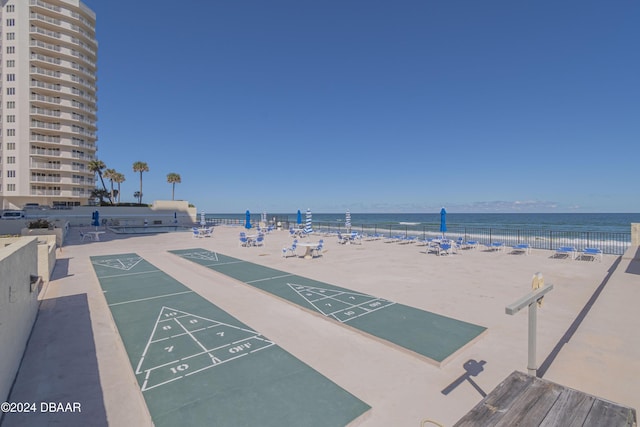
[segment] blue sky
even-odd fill
[[[569,1],[455,0],[356,1],[262,0],[136,0],[116,6],[110,0],[85,0],[97,15],[98,60],[99,159],[126,176],[121,201],[132,201],[140,179],[131,166],[136,161],[145,161],[151,170],[143,175],[143,202],[172,198],[166,175],[172,171],[182,175],[174,196],[208,212],[233,213],[249,210],[286,213],[308,208],[318,212],[434,212],[445,206],[449,212],[640,212],[640,2],[636,0]]]

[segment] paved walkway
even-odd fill
[[[56,424],[68,426],[103,425],[151,425],[151,417],[106,300],[90,262],[90,257],[120,253],[135,253],[244,324],[268,337],[282,348],[373,408],[355,423],[370,427],[396,425],[417,426],[426,418],[451,426],[514,370],[527,371],[527,313],[507,317],[503,308],[530,291],[532,274],[539,271],[554,288],[547,296],[538,318],[538,362],[546,364],[544,378],[631,407],[640,408],[640,341],[637,337],[640,321],[635,309],[640,293],[640,262],[635,248],[624,257],[605,256],[603,263],[552,259],[549,251],[533,251],[530,256],[470,251],[448,257],[427,256],[422,247],[368,242],[361,245],[340,245],[325,237],[325,253],[317,259],[281,258],[281,248],[291,243],[287,232],[271,233],[262,248],[239,248],[237,237],[240,228],[216,227],[212,239],[193,239],[190,233],[172,233],[148,236],[103,235],[100,242],[81,242],[75,228],[59,256],[52,280],[43,290],[41,308],[10,401],[58,402],[80,402],[82,413],[42,413],[4,416],[1,427]],[[303,310],[221,274],[202,269],[168,252],[197,246],[268,267],[328,283],[348,283],[348,289],[487,327],[489,332],[438,368],[418,357]]]

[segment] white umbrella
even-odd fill
[[[306,212],[306,219],[304,231],[306,234],[312,233],[312,215],[310,209],[308,208]]]
[[[200,224],[203,228],[204,227],[206,226],[205,213],[204,211],[201,211],[200,218]]]
[[[349,210],[346,211],[345,220],[345,227],[348,233],[349,231],[350,233],[352,225],[351,222],[351,215]]]

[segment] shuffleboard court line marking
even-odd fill
[[[130,256],[132,257],[116,258],[108,258],[93,260],[92,263],[94,265],[99,265],[104,267],[117,269],[126,271],[130,270],[138,264],[144,259],[139,256]]]
[[[277,279],[294,276],[293,274],[284,274],[284,275],[268,277],[267,278],[257,279],[249,281],[244,282],[248,284],[259,282]]]
[[[143,355],[138,364],[136,368],[135,374],[137,375],[141,373],[140,368],[143,361],[148,348],[151,343],[151,340],[148,340],[147,345],[146,343],[145,348],[143,351]],[[160,317],[162,313],[162,309],[157,318],[150,336],[152,337],[154,336],[159,323]],[[145,379],[145,381],[148,377],[148,372]]]
[[[143,392],[222,364],[252,353],[259,347],[266,348],[276,345],[255,331],[204,317],[166,306],[162,306],[156,320],[140,358],[136,370],[136,375],[144,374],[144,380],[141,388]],[[149,358],[150,353],[155,355],[159,348],[151,345],[181,336],[187,336],[202,351],[184,352],[174,360],[153,364],[153,357]],[[222,337],[229,330],[240,331],[247,336],[243,339],[231,339],[218,345],[208,347],[193,334],[208,330]],[[177,323],[184,332],[172,334],[168,337],[161,337],[165,332],[171,330],[170,326]],[[197,324],[196,319],[211,323],[211,325],[189,329],[193,325]],[[167,368],[177,376],[167,381],[163,373]],[[200,358],[207,357],[205,366],[200,367],[194,366],[195,370],[190,370],[191,361],[197,365],[205,362]],[[157,384],[153,381],[155,370],[161,374]],[[170,352],[174,349],[173,345],[163,349]],[[217,328],[226,328],[219,332],[215,332]],[[144,364],[152,365],[145,368]],[[215,355],[220,353],[220,357]]]
[[[144,274],[160,272],[164,274],[163,270],[155,269],[154,270],[150,270],[146,271],[138,272],[127,273],[110,275],[103,276],[97,275],[101,279],[117,277],[123,277],[139,275]]]
[[[338,321],[342,323],[346,323],[354,319],[371,313],[376,311],[390,306],[396,304],[395,302],[391,302],[390,304],[371,310],[369,310],[365,312],[355,316],[345,319],[339,319],[333,315],[331,316],[334,318]],[[363,307],[358,307],[361,308]]]
[[[186,258],[203,260],[219,261],[217,253],[215,252],[203,250],[198,250],[200,251],[184,252],[180,254]]]
[[[186,291],[168,294],[161,295],[150,297],[139,299],[120,302],[116,303],[108,304],[109,307],[121,305],[138,302],[167,297],[184,294],[190,293],[194,293],[194,291],[188,290],[190,291]]]
[[[341,323],[345,323],[350,320],[366,315],[395,304],[394,302],[390,301],[370,295],[356,292],[336,291],[324,288],[287,283],[290,288],[306,301],[320,313],[326,317],[329,317]],[[347,306],[331,312],[325,310],[315,303],[322,301],[326,301],[329,300]],[[366,301],[356,304],[349,304],[334,297],[349,295],[366,298]],[[356,308],[364,310],[362,314],[351,316],[346,319],[342,319],[336,316],[337,313],[345,313]],[[316,295],[326,292],[333,292],[333,293],[313,300],[304,295],[303,292],[309,292]],[[362,307],[362,305],[377,303],[375,302],[380,302],[381,306],[373,309]]]
[[[238,264],[247,263],[247,261],[242,261],[235,261],[223,262],[211,264],[201,264],[206,267],[215,266],[227,265]]]
[[[196,344],[203,349],[205,353],[207,353],[210,357],[214,365],[218,363],[220,363],[220,359],[218,358],[213,354],[184,326],[179,320],[174,318],[175,321]]]

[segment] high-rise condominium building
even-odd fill
[[[86,204],[95,185],[95,174],[89,170],[89,163],[96,158],[97,106],[96,83],[97,42],[95,36],[95,13],[78,0],[0,0],[0,77],[0,130],[0,207],[7,209],[21,208],[27,203],[55,206],[69,206]]]

